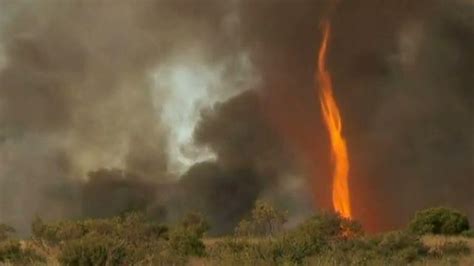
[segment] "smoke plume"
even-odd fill
[[[224,23],[229,14],[228,5],[210,1],[208,7],[200,4],[170,1],[141,1],[137,3],[126,1],[68,2],[50,0],[40,2],[22,1],[1,3],[0,43],[2,55],[0,78],[0,121],[1,151],[0,182],[1,186],[0,219],[22,229],[27,228],[32,216],[36,214],[49,218],[88,215],[89,211],[82,212],[82,198],[96,214],[99,202],[87,198],[99,189],[106,190],[116,182],[109,178],[96,181],[96,176],[87,174],[102,169],[120,168],[126,172],[124,179],[129,180],[133,175],[149,182],[158,183],[176,179],[167,172],[169,127],[161,122],[162,107],[168,96],[167,88],[157,88],[153,80],[153,73],[185,51],[194,59],[198,57],[205,63],[218,65],[233,58],[228,52],[234,47],[223,32]],[[78,192],[63,198],[50,190],[69,190]],[[100,205],[105,214],[108,207]],[[91,188],[92,192],[82,192]],[[134,186],[133,191],[141,189]]]

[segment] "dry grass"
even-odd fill
[[[474,238],[470,238],[459,236],[442,236],[428,235],[423,237],[423,241],[426,245],[431,247],[434,246],[440,245],[446,242],[464,241],[468,244],[472,251],[473,249],[474,251]]]
[[[451,265],[470,266],[474,266],[474,238],[470,238],[458,236],[441,236],[427,235],[422,238],[424,244],[433,249],[439,247],[448,242],[457,242],[461,241],[466,243],[471,251],[469,255],[451,256],[444,258],[438,259],[432,258],[421,262],[417,265],[433,265],[438,266]]]

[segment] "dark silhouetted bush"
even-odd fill
[[[414,233],[421,235],[426,234],[432,234],[455,235],[459,234],[470,229],[469,222],[467,216],[455,210],[447,208],[440,207],[436,208],[433,208],[422,210],[416,213],[415,216],[409,225],[409,229]]]

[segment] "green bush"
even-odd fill
[[[39,262],[45,262],[45,258],[39,255],[31,249],[22,249],[19,241],[13,240],[6,240],[0,242],[0,262],[8,264],[9,263],[24,265],[28,265],[33,264]]]
[[[315,215],[292,230],[275,234],[280,230],[284,220],[272,206],[258,201],[250,219],[244,220],[239,227],[246,233],[239,236],[216,240],[207,240],[207,248],[202,240],[210,226],[201,214],[195,213],[188,214],[175,226],[169,232],[167,227],[149,220],[142,213],[132,213],[107,219],[91,219],[79,221],[63,221],[46,224],[38,217],[32,225],[34,239],[48,248],[49,244],[54,246],[52,250],[59,251],[58,262],[67,265],[185,265],[189,263],[204,263],[208,265],[392,265],[405,265],[415,263],[446,261],[452,261],[469,253],[469,248],[465,242],[446,242],[428,249],[420,239],[420,228],[429,228],[432,233],[439,227],[439,232],[453,232],[453,228],[466,235],[473,231],[466,230],[461,214],[448,210],[430,209],[417,213],[417,220],[410,223],[410,230],[370,236],[365,235],[359,223],[333,213],[323,212]],[[7,240],[0,243],[0,262],[31,264],[42,259],[30,250],[21,247],[18,241]]]
[[[374,241],[377,243],[377,253],[384,257],[389,258],[404,263],[408,263],[426,255],[428,250],[423,244],[418,236],[407,232],[400,231],[397,231],[384,234]]]
[[[363,231],[361,225],[356,221],[344,218],[337,214],[328,212],[322,212],[312,217],[299,226],[296,231],[300,233],[328,240],[344,239],[353,238],[363,235]]]
[[[224,261],[228,264],[235,265],[258,265],[267,264],[271,265],[278,264],[290,265],[303,263],[306,258],[313,255],[321,255],[337,249],[341,244],[358,237],[362,235],[362,230],[359,224],[353,221],[343,218],[336,214],[323,212],[313,217],[295,229],[273,238],[251,238],[229,239],[220,242],[209,250],[209,256],[214,259]]]
[[[274,265],[282,260],[278,253],[274,252],[276,250],[274,245],[276,241],[266,238],[253,241],[249,239],[237,238],[227,238],[214,244],[209,248],[208,257],[211,265]]]
[[[43,245],[55,247],[60,250],[59,260],[64,264],[69,265],[97,265],[122,263],[123,264],[134,264],[145,261],[150,262],[153,256],[158,253],[167,248],[166,241],[168,238],[168,227],[149,220],[142,214],[133,212],[121,216],[105,219],[93,219],[74,221],[67,220],[54,223],[46,224],[38,217],[32,224],[33,239]]]
[[[369,237],[358,237],[336,242],[320,252],[302,260],[305,264],[314,265],[406,265],[418,260],[425,258],[427,254],[427,249],[416,235],[404,232],[390,232],[381,235]]]
[[[462,236],[465,237],[470,238],[474,238],[474,230],[472,229],[468,229],[470,230],[466,230],[461,233]]]
[[[447,208],[440,207],[436,208],[433,208],[422,210],[416,213],[415,216],[409,224],[409,228],[412,232],[420,235],[429,234],[455,235],[460,234],[465,231],[470,229],[469,222],[467,216],[455,210]]]
[[[170,231],[168,241],[168,249],[165,253],[166,257],[170,258],[170,254],[173,254],[178,257],[183,257],[194,256],[201,257],[205,255],[205,246],[202,240],[202,236],[203,237],[210,227],[204,217],[198,213],[190,213],[184,217],[182,221],[174,228]]]
[[[110,238],[120,239],[128,243],[141,244],[151,241],[156,241],[167,238],[168,228],[156,222],[148,221],[143,214],[133,212],[119,217],[115,217],[107,219],[91,219],[79,221],[64,220],[55,223],[45,224],[40,218],[36,218],[32,224],[32,233],[34,239],[43,241],[50,245],[57,245],[63,242],[80,239],[89,235],[98,235]]]
[[[189,214],[185,216],[181,223],[181,226],[192,233],[196,234],[201,239],[210,228],[209,224],[200,213],[190,213]]]
[[[199,235],[192,231],[188,229],[179,227],[171,231],[168,242],[170,250],[179,256],[205,256],[205,246],[201,239]]]
[[[317,254],[326,253],[334,249],[342,243],[351,239],[362,236],[363,232],[360,224],[351,220],[344,218],[337,214],[327,212],[323,212],[314,216],[306,221],[294,230],[280,237],[274,245],[274,253],[285,261],[289,261],[297,264],[302,263],[305,258]]]
[[[8,241],[4,241],[0,242],[0,262],[16,261],[17,260],[21,257],[21,247],[20,242],[13,240],[6,240]]]
[[[59,223],[45,224],[40,217],[36,217],[31,226],[33,238],[37,240],[41,240],[51,245],[57,245],[62,241],[66,241],[80,238],[86,235],[88,231],[82,222],[78,221],[71,221],[67,220],[58,222]]]
[[[119,243],[107,238],[96,236],[88,237],[68,241],[62,249],[58,259],[63,265],[79,266],[98,265],[118,265],[124,263],[126,255],[126,249]]]
[[[241,236],[271,236],[276,234],[282,231],[284,223],[287,221],[287,216],[286,212],[280,211],[273,207],[270,203],[263,201],[256,201],[255,206],[251,213],[251,218],[242,220],[237,226],[235,230],[236,235]]]

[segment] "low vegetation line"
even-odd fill
[[[411,222],[403,230],[371,235],[365,234],[361,225],[356,221],[344,218],[337,214],[326,212],[317,213],[294,228],[286,229],[287,213],[274,208],[269,202],[257,201],[251,213],[236,226],[234,232],[218,237],[207,236],[210,226],[203,215],[196,213],[190,213],[174,224],[163,224],[139,212],[131,212],[115,217],[100,219],[74,220],[65,220],[53,222],[45,222],[38,216],[31,225],[31,237],[27,239],[15,239],[15,230],[10,226],[0,223],[0,264],[15,265],[192,265],[450,265],[474,265],[474,256],[470,253],[474,246],[474,235],[466,216],[458,211],[443,207],[426,209],[417,212]]]

